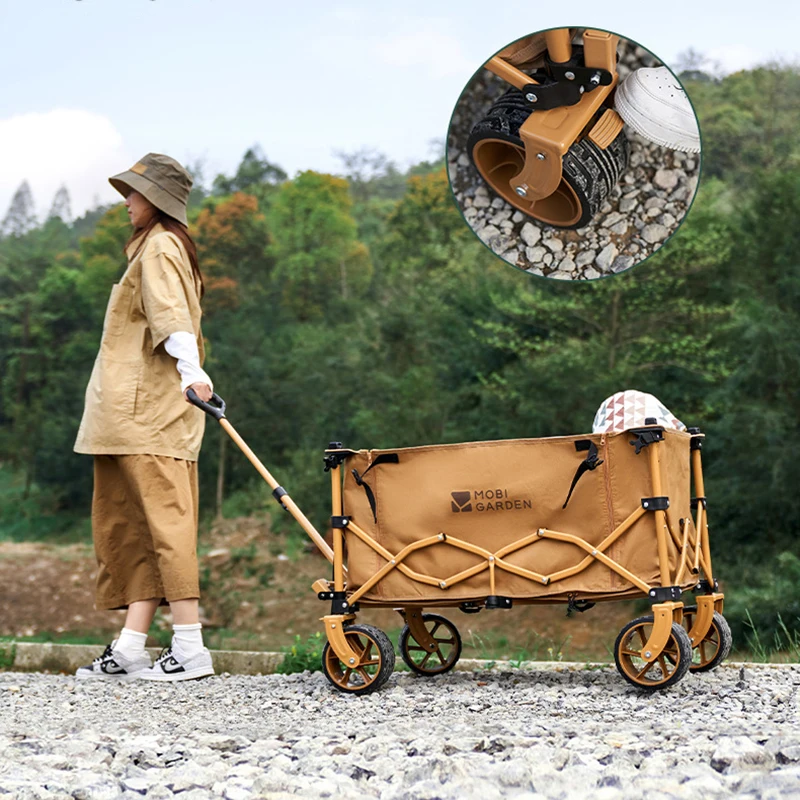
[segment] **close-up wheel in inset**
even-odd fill
[[[712,670],[729,656],[732,645],[732,636],[730,628],[723,615],[715,611],[711,625],[706,635],[693,649],[690,670],[694,672],[702,672]],[[697,614],[697,606],[689,606],[684,608],[683,624],[687,632],[691,629]]]
[[[543,222],[558,228],[580,228],[587,224],[600,208],[628,164],[628,142],[622,130],[606,149],[602,149],[586,137],[578,139],[569,149],[563,158],[561,183],[554,193],[540,200],[532,201],[518,195],[509,181],[521,171],[525,161],[525,145],[519,135],[519,129],[533,111],[520,90],[510,89],[490,109],[485,118],[474,125],[468,140],[467,148],[474,164],[484,181],[499,195],[514,207]],[[604,112],[606,108],[601,108],[595,118]]]
[[[402,659],[412,671],[425,675],[435,675],[444,673],[450,670],[456,665],[462,650],[462,643],[460,635],[455,625],[442,615],[424,613],[422,617],[422,622],[434,642],[434,649],[425,647],[414,638],[408,625],[403,626],[399,639],[399,648]]]
[[[353,664],[343,663],[328,642],[324,647],[322,655],[323,671],[330,682],[341,691],[358,695],[370,693],[378,689],[386,682],[393,672],[395,663],[395,653],[391,642],[384,632],[372,625],[350,625],[345,630],[344,634],[349,645],[359,656],[357,663]]]
[[[653,615],[648,615],[633,620],[623,627],[616,640],[614,648],[614,655],[617,668],[622,676],[630,683],[639,688],[650,691],[667,688],[675,684],[683,678],[689,670],[692,659],[692,648],[690,639],[682,626],[673,622],[670,636],[662,652],[654,661],[649,663],[643,657],[643,650],[653,628]]]

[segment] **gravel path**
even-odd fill
[[[690,675],[670,691],[648,696],[625,684],[612,667],[561,673],[555,668],[497,672],[458,672],[430,680],[397,672],[382,691],[364,698],[337,695],[319,673],[288,676],[222,676],[195,683],[160,686],[142,683],[112,685],[51,675],[0,673],[0,791],[16,798],[182,798],[313,797],[406,799],[583,798],[800,798],[800,665],[780,668],[749,664],[743,669],[727,666],[711,674]]]
[[[574,231],[558,229],[532,220],[487,188],[464,149],[472,127],[509,86],[486,70],[481,70],[463,93],[454,111],[448,135],[448,169],[453,192],[466,221],[482,241],[507,262],[531,273],[557,279],[576,280],[594,279],[626,270],[639,263],[657,250],[676,230],[688,210],[697,188],[700,165],[699,155],[686,154],[655,145],[626,128],[630,149],[629,165],[593,220],[585,227]],[[633,69],[660,65],[649,52],[621,39],[619,71],[621,79]]]

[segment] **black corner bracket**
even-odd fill
[[[485,609],[507,609],[511,608],[513,604],[511,598],[493,595],[491,595],[486,597],[485,602]]]
[[[709,580],[705,579],[698,581],[697,585],[693,591],[696,594],[709,594],[716,593],[719,589],[719,581],[715,578],[712,584]]]
[[[669,507],[669,498],[666,496],[660,496],[656,497],[649,497],[640,499],[643,508],[648,511],[667,510]]]
[[[664,437],[664,429],[661,427],[648,427],[650,428],[631,429],[627,432],[636,437],[628,443],[634,447],[637,456],[645,446],[658,442],[663,441]]]
[[[668,586],[666,587],[654,587],[648,591],[648,599],[653,603],[659,603],[673,601],[679,601],[682,593],[682,590],[680,586]]]
[[[331,615],[354,613],[359,610],[359,604],[357,603],[350,605],[347,600],[346,592],[343,591],[339,592],[334,591],[332,592],[319,592],[318,597],[323,600],[331,600]]]

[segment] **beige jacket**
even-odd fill
[[[86,391],[84,412],[74,448],[77,453],[118,455],[127,454],[152,454],[197,461],[205,425],[205,413],[184,401],[175,359],[166,353],[163,342],[169,335],[178,331],[194,332],[202,365],[204,351],[201,327],[200,288],[185,250],[177,237],[156,225],[118,283],[113,286],[106,313],[100,348]],[[130,258],[138,243],[134,243],[128,253]]]

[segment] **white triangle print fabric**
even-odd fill
[[[645,425],[646,418],[655,418],[657,423],[669,429],[685,431],[687,427],[678,419],[653,395],[635,390],[625,390],[609,397],[602,403],[595,416],[592,429],[592,433],[618,432]]]

